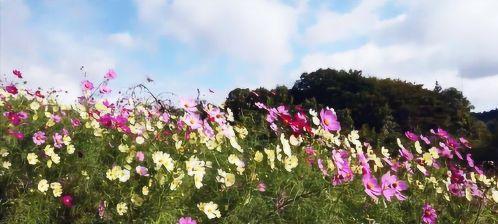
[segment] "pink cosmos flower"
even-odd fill
[[[144,152],[140,151],[138,151],[135,156],[137,161],[142,162],[144,161],[144,156],[145,158]]]
[[[408,161],[409,161],[413,160],[414,156],[413,155],[410,151],[405,148],[401,148],[399,151],[400,155]]]
[[[308,155],[315,155],[316,153],[316,152],[313,148],[312,146],[309,146],[305,148],[305,153]]]
[[[64,206],[69,207],[67,208],[73,207],[73,197],[70,195],[65,195],[60,198],[61,202]]]
[[[381,180],[382,182],[382,193],[386,199],[386,200],[391,201],[391,197],[394,196],[399,200],[405,200],[406,196],[401,193],[403,191],[408,189],[408,185],[403,181],[398,180],[397,176],[393,175],[390,175],[390,171],[387,172],[387,173],[383,175]]]
[[[431,129],[431,133],[438,136],[442,138],[447,138],[449,136],[448,132],[443,129],[439,128],[438,128],[436,133],[433,129]]]
[[[329,176],[329,175],[326,168],[325,168],[323,164],[323,160],[322,159],[318,159],[317,162],[318,167],[321,171],[324,176]]]
[[[474,159],[473,161],[472,157],[470,153],[466,155],[466,159],[469,167],[474,167],[475,163],[474,165]]]
[[[257,186],[258,191],[263,192],[267,191],[266,190],[266,186],[263,182],[259,182]]]
[[[145,177],[149,176],[148,169],[148,168],[141,166],[137,166],[135,170],[136,170],[137,174],[139,174],[141,176],[147,176]]]
[[[470,142],[464,138],[462,137],[458,139],[460,140],[460,142],[466,147],[470,149],[471,147]]]
[[[208,121],[206,120],[208,119],[204,120],[203,125],[203,129],[202,127],[203,132],[208,138],[212,139],[215,135],[215,133],[211,126],[210,126]]]
[[[407,131],[406,130],[405,135],[409,140],[414,141],[412,142],[418,141],[418,136],[415,134],[409,131]]]
[[[202,122],[200,119],[199,115],[195,113],[186,113],[184,120],[185,123],[193,130],[195,130],[201,127],[202,127]]]
[[[168,123],[170,119],[170,115],[167,113],[163,113],[159,118],[159,120],[164,121],[162,122]]]
[[[196,112],[197,110],[197,103],[192,99],[188,99],[180,98],[180,104],[182,108],[189,112]]]
[[[109,69],[107,73],[105,74],[104,78],[108,80],[111,80],[117,77],[117,76],[116,72],[112,69]]]
[[[333,150],[332,153],[332,157],[337,168],[337,174],[334,175],[332,179],[332,183],[334,186],[339,185],[346,182],[352,181],[354,177],[354,175],[350,167],[347,159],[348,157],[348,153],[344,150]]]
[[[57,148],[61,148],[63,144],[63,136],[58,133],[55,133],[53,136],[54,146]]]
[[[196,220],[191,218],[192,217],[182,217],[178,220],[178,224],[197,224]]]
[[[39,131],[35,133],[32,138],[34,143],[37,145],[41,145],[45,143],[46,139],[45,133],[43,131]]]
[[[112,90],[106,85],[101,85],[99,89],[99,92],[102,94],[106,94],[111,93]]]
[[[78,127],[81,123],[79,119],[73,118],[72,117],[71,122],[72,126],[74,127]]]
[[[322,109],[320,113],[321,123],[322,126],[325,130],[330,131],[340,131],[341,129],[340,124],[337,120],[337,117],[334,110],[332,109],[327,109],[329,108],[325,109]]]
[[[9,85],[5,87],[5,91],[6,91],[11,94],[14,95],[15,95],[19,92],[18,91],[17,87],[13,84]]]
[[[94,89],[94,87],[93,83],[88,80],[84,80],[83,82],[82,80],[82,86],[83,90],[89,91]]]
[[[14,69],[12,72],[13,74],[19,78],[23,78],[22,75],[22,73],[18,70]]]
[[[105,203],[104,201],[100,201],[99,204],[98,211],[100,219],[101,218],[103,218],[105,214],[105,210],[106,208]]]
[[[426,137],[422,135],[420,135],[420,139],[424,141],[422,142],[425,142],[425,144],[430,145],[431,144],[430,140]]]
[[[382,190],[380,186],[378,184],[377,179],[373,177],[369,174],[365,174],[367,175],[363,175],[362,181],[365,188],[365,192],[372,198],[375,200],[379,199],[376,197],[382,195]]]
[[[437,215],[435,210],[430,204],[426,203],[425,203],[423,207],[422,221],[427,224],[432,224],[436,223],[437,219]]]

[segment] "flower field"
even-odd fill
[[[0,221],[9,223],[227,223],[498,223],[498,179],[472,160],[472,144],[462,136],[454,136],[442,129],[429,130],[425,133],[417,133],[407,130],[403,139],[397,139],[396,148],[374,147],[362,140],[357,131],[346,133],[341,130],[341,124],[332,108],[291,108],[284,105],[273,106],[257,103],[262,123],[250,123],[235,119],[230,109],[197,99],[179,99],[179,106],[174,107],[152,95],[152,100],[132,94],[122,94],[118,100],[106,100],[117,73],[110,70],[98,85],[90,80],[82,81],[82,94],[77,103],[66,105],[57,100],[56,93],[24,88],[23,73],[16,70],[2,82],[0,92],[1,129],[0,152]]]

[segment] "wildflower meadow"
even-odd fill
[[[405,136],[393,142],[397,147],[375,147],[363,140],[358,131],[345,132],[332,106],[322,108],[306,108],[297,106],[256,104],[261,112],[251,121],[235,119],[231,109],[222,105],[216,105],[197,98],[178,98],[174,104],[161,99],[142,85],[136,87],[147,90],[144,97],[132,91],[109,99],[113,80],[120,77],[111,69],[99,80],[85,80],[81,81],[82,95],[69,105],[57,99],[58,92],[27,88],[28,74],[15,70],[1,82],[0,97],[1,126],[0,155],[0,222],[9,223],[298,223],[498,223],[498,179],[473,160],[471,143],[463,136],[455,136],[440,128],[418,133],[406,129]]]

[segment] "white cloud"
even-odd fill
[[[388,19],[383,19],[378,15],[387,0],[364,0],[359,3],[359,5],[347,13],[341,13],[332,11],[329,9],[322,9],[317,12],[316,19],[316,23],[306,28],[303,39],[309,45],[317,45],[325,43],[329,43],[365,35],[379,29],[396,24],[404,20],[404,15]]]
[[[113,54],[108,52],[104,44],[100,44],[98,38],[90,35],[81,37],[72,33],[67,30],[48,29],[39,29],[38,26],[43,26],[47,24],[33,24],[31,20],[32,13],[29,7],[22,1],[3,1],[0,10],[1,22],[0,31],[1,35],[0,42],[0,73],[11,75],[12,69],[20,69],[29,82],[30,87],[41,87],[47,89],[53,88],[60,90],[68,91],[68,93],[62,95],[62,99],[67,102],[73,101],[80,93],[80,81],[84,78],[83,74],[79,69],[84,64],[89,79],[97,80],[101,78],[109,68],[113,68],[116,64],[116,60]]]
[[[360,35],[364,35],[368,39],[367,43],[357,48],[338,52],[323,52],[319,51],[309,53],[302,58],[299,70],[306,72],[310,72],[320,68],[360,69],[367,74],[382,77],[398,78],[423,84],[431,89],[437,79],[444,87],[456,87],[462,90],[475,106],[477,111],[492,109],[498,106],[498,82],[492,82],[498,79],[498,16],[494,9],[498,8],[498,2],[485,0],[467,1],[399,1],[408,9],[402,14],[379,24],[376,7],[371,7],[367,10],[354,9],[351,13],[343,15],[326,12],[325,14],[335,14],[331,17],[320,17],[316,24],[308,30],[308,41],[331,43]],[[326,29],[325,24],[331,25],[338,24],[339,29],[335,35],[331,33],[336,30],[333,26]],[[373,2],[365,0],[361,5]]]
[[[296,32],[298,15],[302,5],[298,4],[292,6],[276,1],[257,0],[249,1],[220,0],[212,1],[196,1],[192,0],[180,1],[167,1],[136,1],[140,19],[162,35],[167,37],[175,39],[194,47],[200,51],[215,56],[226,56],[236,58],[254,66],[257,74],[256,79],[260,82],[275,82],[270,78],[281,72],[282,66],[291,61],[293,56],[292,51],[291,41]],[[254,82],[255,77],[246,77],[246,81]]]
[[[135,41],[131,34],[128,32],[121,32],[119,33],[115,33],[111,34],[108,36],[108,40],[112,43],[126,48],[130,48],[134,47],[135,43]]]

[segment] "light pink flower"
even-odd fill
[[[144,156],[145,158],[144,152],[140,151],[138,151],[135,156],[137,161],[142,162],[144,161]]]
[[[117,76],[116,72],[112,69],[109,69],[107,73],[105,74],[104,78],[108,80],[111,80],[117,77]]]
[[[37,145],[43,145],[41,144],[45,143],[46,139],[45,133],[43,131],[39,131],[35,133],[32,138],[34,143]]]
[[[85,81],[82,81],[82,86],[83,90],[89,91],[94,89],[94,87],[93,83],[87,80],[83,80]]]
[[[390,172],[387,172],[387,173],[383,175],[381,180],[382,182],[382,193],[387,200],[391,202],[391,197],[395,196],[398,200],[405,200],[406,196],[401,193],[403,191],[408,189],[408,185],[403,181],[398,180],[397,176],[393,175],[390,175]]]
[[[267,191],[266,190],[266,186],[263,182],[259,182],[257,186],[258,191],[263,192]]]
[[[112,90],[106,85],[101,85],[99,91],[101,94],[106,94],[111,93]]]
[[[149,176],[148,169],[148,168],[141,166],[137,166],[135,170],[136,170],[137,174],[139,174],[141,176],[147,176],[145,177]]]
[[[196,220],[191,218],[192,217],[182,217],[178,220],[178,224],[197,224]]]

